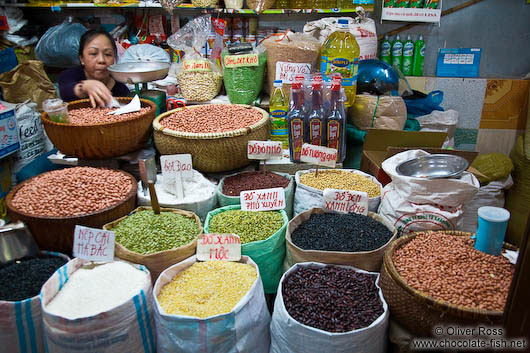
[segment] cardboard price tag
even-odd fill
[[[355,213],[364,215],[368,215],[369,203],[369,198],[367,192],[333,189],[324,189],[323,194],[324,210],[343,213]]]
[[[334,168],[336,164],[337,156],[337,149],[313,145],[305,143],[302,145],[301,156],[301,162],[324,166]]]
[[[111,231],[86,227],[84,226],[76,225],[74,232],[73,255],[76,257],[92,261],[114,261],[115,232]]]
[[[224,66],[227,68],[245,67],[258,66],[259,64],[258,54],[246,54],[244,55],[228,55],[224,57]]]
[[[239,261],[241,258],[241,244],[239,236],[232,234],[222,234],[210,233],[208,234],[203,234],[197,243],[197,251],[196,253],[198,261],[208,261],[212,260],[231,261]]]
[[[188,179],[193,177],[192,164],[192,158],[191,154],[179,154],[175,155],[165,155],[160,157],[161,165],[162,172],[166,171],[167,172],[181,172],[183,178]]]
[[[282,188],[272,188],[268,189],[257,190],[247,191],[242,191],[240,194],[241,210],[246,211],[264,211],[279,210],[284,209],[286,205],[285,198],[285,190]]]
[[[272,158],[282,158],[283,152],[282,145],[282,141],[252,141],[251,139],[248,143],[247,155],[249,159],[266,160]]]

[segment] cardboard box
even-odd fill
[[[15,105],[6,102],[0,101],[0,158],[3,158],[19,150],[20,146],[19,133],[15,111]]]
[[[381,166],[383,161],[392,156],[403,151],[413,149],[421,149],[432,154],[440,154],[438,153],[458,155],[468,160],[470,165],[478,154],[478,152],[457,150],[449,150],[441,148],[447,136],[448,135],[444,132],[398,131],[394,130],[368,129],[365,140],[361,162],[361,170],[376,177],[383,186],[387,184],[391,181],[390,177],[382,170]],[[469,167],[468,171],[472,172],[476,175],[481,173]]]

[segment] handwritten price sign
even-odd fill
[[[305,143],[302,145],[301,156],[301,162],[330,167],[333,168],[335,167],[337,158],[337,149],[313,145]]]
[[[247,153],[248,159],[252,159],[265,160],[272,158],[281,158],[283,153],[281,141],[249,141]]]
[[[325,189],[323,192],[324,209],[330,211],[344,213],[356,213],[364,215],[368,215],[369,202],[369,198],[366,192],[351,191],[347,190],[329,189]]]
[[[78,225],[75,226],[74,234],[73,255],[76,257],[92,261],[113,261],[114,256],[115,236],[115,232],[100,229],[96,229]]]
[[[225,261],[239,261],[241,258],[241,244],[239,236],[232,234],[222,234],[210,233],[208,234],[203,234],[202,238],[199,239],[197,243],[197,260],[202,261],[218,260]]]
[[[271,188],[267,189],[248,191],[243,191],[240,193],[241,205],[241,210],[246,211],[264,211],[279,210],[284,209],[286,205],[285,200],[285,192],[283,188]]]
[[[174,172],[181,172],[183,178],[187,179],[193,177],[192,164],[192,159],[191,154],[178,154],[176,155],[165,155],[160,157],[162,173],[167,172],[169,173]]]

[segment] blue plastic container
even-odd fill
[[[476,232],[476,236],[475,249],[493,255],[500,255],[502,249],[508,222],[510,216],[510,212],[503,208],[487,206],[478,208],[478,228]]]

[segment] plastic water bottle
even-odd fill
[[[403,44],[400,39],[400,35],[397,35],[392,45],[392,60],[391,64],[395,67],[402,71],[403,50]]]
[[[409,34],[403,46],[403,54],[402,69],[402,73],[406,76],[412,76],[413,72],[413,60],[414,48],[414,44],[411,38],[411,35]]]
[[[391,65],[392,61],[391,54],[392,45],[389,39],[388,35],[385,35],[384,40],[381,42],[380,47],[380,60],[390,65]]]
[[[413,70],[413,76],[423,76],[424,57],[425,51],[425,42],[423,41],[423,37],[424,36],[420,35],[418,40],[415,42],[414,47]]]

